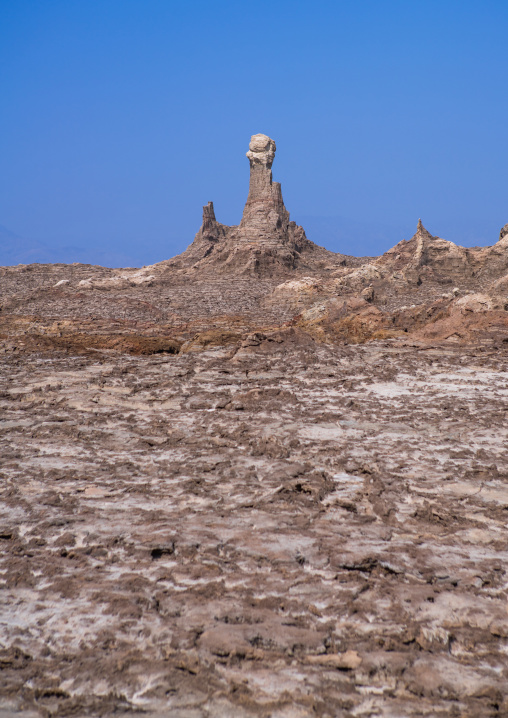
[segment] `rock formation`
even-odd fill
[[[273,182],[271,168],[275,156],[276,146],[274,141],[265,135],[257,134],[252,137],[247,154],[250,164],[250,176],[249,193],[239,228],[238,237],[240,241],[275,246],[282,244],[287,244],[289,239],[289,214],[284,205],[280,183]],[[305,236],[302,228],[298,227],[300,237]],[[296,228],[294,221],[292,229]]]
[[[301,268],[307,270],[323,264],[338,265],[347,263],[347,258],[319,247],[307,239],[304,229],[291,220],[283,201],[280,183],[272,181],[272,166],[276,149],[275,141],[263,134],[252,135],[247,155],[250,165],[250,178],[249,191],[242,218],[239,226],[227,226],[217,222],[212,201],[203,208],[203,222],[191,246],[178,259],[186,266],[202,270],[213,266],[214,270],[222,273],[276,275]]]
[[[0,718],[43,715],[164,716],[301,716],[507,716],[506,510],[508,506],[508,439],[506,381],[508,373],[508,233],[491,247],[466,249],[432,235],[419,220],[414,236],[378,258],[351,259],[317,248],[291,220],[270,172],[276,145],[266,136],[255,136],[250,145],[251,185],[242,221],[234,228],[218,223],[211,201],[203,209],[203,223],[192,246],[180,257],[140,269],[57,264],[0,267],[0,584],[8,618],[0,618]]]
[[[208,257],[214,250],[222,248],[229,233],[232,228],[217,222],[216,220],[213,202],[209,201],[203,208],[203,215],[201,228],[196,235],[193,242],[183,254],[176,258],[177,260],[182,259],[186,265],[193,265]]]
[[[162,347],[193,351],[215,343],[234,342],[245,332],[292,324],[325,342],[363,342],[375,338],[398,338],[412,334],[425,341],[439,339],[464,342],[493,341],[503,344],[508,340],[508,224],[501,229],[499,240],[490,247],[466,248],[432,235],[419,219],[413,238],[401,241],[380,257],[352,257],[327,251],[308,240],[302,227],[291,220],[283,201],[280,184],[272,180],[272,168],[277,145],[268,135],[252,135],[247,155],[250,167],[250,184],[243,215],[238,227],[218,223],[212,201],[203,207],[203,222],[191,246],[180,256],[140,269],[110,269],[80,265],[33,265],[0,268],[2,287],[0,325],[16,346],[32,347],[33,351],[50,346],[104,348],[131,347],[130,351],[163,351]],[[51,321],[43,332],[28,330],[34,316]],[[117,323],[122,317],[126,322],[120,342]],[[130,321],[142,322],[137,335]]]
[[[432,281],[443,285],[461,279],[470,278],[472,274],[472,265],[468,250],[451,242],[430,234],[419,218],[416,232],[409,241],[403,240],[377,260],[376,264],[394,272],[392,276],[395,281],[401,280],[411,285],[419,286],[426,281]]]
[[[471,285],[483,287],[487,284],[500,278],[508,272],[508,224],[501,231],[499,241],[490,247],[480,247],[466,248],[452,242],[430,234],[419,219],[416,232],[409,241],[403,240],[372,263],[381,271],[384,278],[396,283],[406,283],[410,286],[417,287],[422,285],[447,285],[454,284],[462,287]]]

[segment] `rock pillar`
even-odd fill
[[[227,226],[217,222],[212,201],[203,207],[203,222],[191,245],[181,257],[182,261],[193,269],[200,265],[214,267],[213,271],[221,271],[234,274],[248,274],[268,276],[277,276],[293,269],[302,263],[302,254],[315,256],[317,252],[326,252],[309,242],[302,227],[291,221],[283,202],[280,184],[272,181],[272,165],[275,155],[276,146],[274,141],[265,134],[255,134],[251,138],[247,155],[250,165],[250,180],[248,196],[239,226]]]
[[[203,207],[203,218],[201,230],[202,237],[214,242],[219,239],[220,233],[218,224],[216,220],[213,203],[211,201]]]
[[[272,173],[271,168],[275,156],[276,146],[274,140],[263,134],[252,135],[247,154],[250,164],[250,177],[249,192],[239,229],[240,238],[247,241],[265,244],[282,239],[287,234],[289,221],[289,214],[285,208],[282,197],[280,184],[272,181]]]

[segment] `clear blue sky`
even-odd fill
[[[380,252],[413,233],[419,216],[431,232],[462,244],[495,243],[500,227],[508,221],[508,0],[260,0],[250,3],[239,0],[0,0],[0,225],[22,237],[41,242],[58,258],[82,260],[97,261],[107,252],[146,264],[172,256],[185,248],[201,224],[201,205],[213,199],[218,220],[231,225],[239,221],[248,190],[247,146],[251,133],[264,132],[275,139],[278,148],[273,170],[292,218],[303,223],[309,237],[334,250],[356,254]]]

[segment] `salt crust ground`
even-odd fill
[[[68,715],[205,717],[218,716],[499,716],[508,714],[507,514],[508,510],[507,351],[381,342],[355,346],[291,345],[283,341],[212,349],[199,353],[142,357],[100,352],[75,357],[62,353],[2,354],[0,369],[1,520],[0,525],[0,716]]]

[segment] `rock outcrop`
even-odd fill
[[[504,344],[508,339],[508,224],[501,229],[499,240],[490,247],[466,248],[432,235],[419,219],[413,238],[401,241],[380,257],[352,257],[327,251],[308,240],[303,229],[292,221],[283,201],[280,183],[272,181],[272,168],[277,145],[268,135],[259,134],[252,136],[247,154],[250,167],[250,186],[242,218],[237,227],[218,223],[212,201],[203,207],[203,222],[190,247],[180,256],[140,269],[111,269],[81,265],[33,265],[0,268],[2,287],[0,328],[13,344],[34,352],[52,347],[72,349],[129,346],[134,351],[172,351],[176,345],[184,352],[235,341],[245,333],[287,326],[299,327],[321,341],[334,343],[415,337],[422,341],[482,342]],[[37,327],[29,332],[32,317],[37,317]],[[40,330],[41,319],[48,323]],[[140,323],[135,331],[132,322]]]
[[[392,280],[397,281],[402,281],[414,286],[420,286],[423,282],[428,281],[440,284],[448,284],[462,280],[471,278],[473,273],[473,263],[469,254],[470,250],[436,236],[431,235],[419,219],[416,232],[409,241],[403,240],[375,261],[376,265],[392,272]]]
[[[250,164],[250,174],[249,193],[237,235],[239,240],[243,242],[276,247],[280,245],[287,245],[291,239],[295,240],[294,231],[290,234],[289,229],[297,229],[298,240],[306,237],[302,227],[297,227],[294,222],[290,223],[289,214],[284,205],[280,183],[273,182],[271,168],[275,156],[276,146],[274,141],[264,134],[257,134],[252,137],[247,154]]]
[[[358,260],[334,253],[317,246],[306,237],[304,229],[291,220],[283,201],[280,183],[272,181],[272,169],[276,148],[274,140],[263,134],[252,135],[247,155],[250,165],[250,176],[249,191],[242,218],[239,226],[227,226],[217,222],[212,201],[203,208],[203,223],[190,247],[176,259],[186,267],[202,271],[213,267],[213,271],[223,273],[271,276],[283,275],[290,271],[319,269],[326,265],[337,266],[353,263]]]
[[[183,254],[175,258],[177,263],[181,260],[186,264],[192,266],[209,257],[214,250],[222,249],[232,228],[226,225],[218,223],[216,219],[213,202],[209,201],[203,208],[202,224],[195,237],[193,242]]]
[[[186,251],[168,262],[168,267],[193,276],[221,275],[295,279],[307,276],[327,276],[338,280],[336,291],[366,293],[373,302],[373,292],[379,291],[380,296],[393,293],[413,292],[421,286],[434,287],[453,285],[478,291],[497,280],[505,283],[508,270],[508,224],[501,229],[498,243],[490,247],[466,248],[431,234],[418,219],[416,233],[409,241],[403,240],[379,258],[358,258],[332,252],[318,246],[308,239],[303,228],[290,219],[290,215],[284,204],[280,183],[273,181],[272,170],[276,149],[275,141],[264,134],[252,135],[247,154],[250,166],[250,189],[239,226],[227,226],[217,221],[212,201],[204,206],[202,224],[192,243]]]
[[[501,231],[499,241],[493,246],[466,248],[452,242],[430,234],[419,219],[416,233],[409,241],[403,240],[373,262],[381,271],[383,277],[396,284],[406,284],[411,287],[438,285],[454,285],[479,290],[508,273],[508,224]]]

